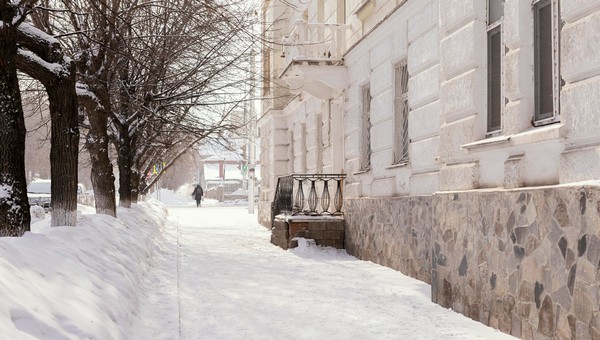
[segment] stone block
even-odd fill
[[[439,180],[440,176],[438,171],[434,171],[421,174],[411,175],[409,179],[409,189],[411,195],[429,195],[440,190]]]
[[[486,19],[486,3],[481,1],[450,0],[439,1],[439,13],[444,13],[440,17],[440,24],[444,31],[448,34],[455,30],[459,29],[465,22],[469,22],[470,19],[475,19],[485,23]]]
[[[416,168],[421,168],[435,165],[437,162],[437,158],[440,153],[440,140],[439,136],[438,136],[420,141],[413,141],[410,146],[410,153],[409,153],[411,165]]]
[[[320,230],[310,230],[308,236],[311,239],[315,240],[319,240],[324,238],[324,231]]]
[[[561,76],[568,82],[575,82],[587,78],[591,75],[596,75],[600,73],[600,56],[596,52],[600,47],[600,12],[589,14],[587,20],[582,20],[567,26],[561,30]]]
[[[586,324],[589,324],[593,314],[594,305],[589,302],[592,301],[597,301],[597,294],[595,286],[584,283],[578,280],[575,285],[573,301],[573,313],[577,320]]]
[[[440,186],[442,191],[466,190],[478,188],[479,184],[479,167],[478,163],[469,163],[463,164],[442,167],[440,171],[441,182]]]
[[[302,231],[308,230],[308,222],[297,222],[291,221],[289,224],[289,237],[291,238],[298,237],[299,232],[304,232]]]
[[[313,231],[321,231],[326,230],[327,223],[323,222],[312,222],[314,223],[310,223],[310,230]]]
[[[389,117],[388,115],[388,120],[381,122],[377,124],[373,124],[371,130],[371,149],[373,153],[384,151],[389,151],[392,147],[394,143],[394,134],[393,129],[389,128],[393,125],[392,122],[391,112]]]
[[[477,112],[484,112],[485,104],[485,79],[477,71],[471,70],[457,77],[442,83],[441,92],[442,114],[442,118],[447,124],[467,117]]]
[[[504,62],[504,71],[505,75],[504,79],[505,85],[505,96],[512,102],[521,100],[525,97],[529,96],[533,96],[531,89],[534,85],[530,76],[530,65],[528,62],[531,57],[529,52],[521,47],[520,47],[510,51],[505,55]],[[505,117],[505,123],[512,123],[510,122],[506,122],[506,115]],[[514,117],[519,118],[524,119],[521,117]]]
[[[442,125],[440,129],[441,146],[440,151],[442,159],[452,157],[460,156],[465,154],[465,151],[460,147],[463,145],[478,140],[480,136],[479,137],[478,123],[475,116],[470,116],[469,118],[462,120]]]
[[[597,178],[597,170],[600,166],[600,147],[595,148],[585,148],[577,150],[569,150],[561,154],[560,159],[559,177],[561,183],[565,183],[590,180]]]
[[[429,31],[425,34],[409,45],[408,52],[408,70],[409,74],[415,74],[431,67],[431,66],[439,62],[439,41],[438,30],[434,29]]]
[[[594,136],[600,129],[600,120],[597,119],[597,108],[600,107],[600,96],[595,95],[600,92],[600,76],[596,76],[585,81],[573,84],[563,87],[561,94],[561,114],[569,118],[564,121],[567,137],[574,138],[588,136]]]
[[[439,135],[439,128],[441,124],[440,115],[440,104],[439,100],[419,108],[411,107],[411,110],[409,114],[409,137],[412,142],[416,142],[423,139],[429,138],[436,135]]]
[[[323,238],[327,240],[339,240],[344,238],[344,232],[342,231],[324,231],[324,233]]]
[[[411,108],[417,108],[433,102],[439,98],[440,87],[439,66],[436,65],[417,74],[411,75],[409,82],[409,101]]]
[[[369,64],[372,70],[378,67],[383,64],[391,58],[392,54],[392,47],[393,47],[391,39],[387,38],[379,43],[376,48],[369,50]]]
[[[438,25],[438,5],[437,1],[429,1],[425,7],[416,12],[413,16],[408,19],[408,41],[411,42],[425,33],[434,27]]]
[[[568,22],[573,22],[582,18],[600,9],[600,0],[572,0],[561,3],[561,13],[564,19]]]
[[[390,63],[386,63],[376,67],[371,73],[370,92],[373,97],[376,97],[380,95],[385,92],[388,92],[392,90],[392,84],[394,84],[394,72],[392,72],[393,69]],[[372,102],[372,112],[375,111]]]
[[[504,187],[508,189],[513,188],[521,187],[523,183],[521,177],[521,161],[524,155],[516,155],[508,158],[504,163]]]
[[[485,61],[485,49],[476,48],[476,40],[483,43],[486,41],[485,32],[485,25],[483,22],[471,21],[452,34],[443,38],[440,43],[440,59],[442,79],[447,80],[455,77],[459,74],[474,68],[478,65],[484,65]]]
[[[326,225],[326,230],[337,231],[344,231],[345,229],[344,221],[342,220],[338,221],[332,222],[327,222]]]

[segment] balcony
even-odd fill
[[[294,93],[305,91],[320,99],[327,99],[332,98],[335,91],[340,91],[345,88],[347,79],[343,56],[346,51],[346,32],[350,26],[343,24],[315,23],[308,23],[303,20],[299,20],[290,34],[284,37],[282,43],[283,48],[282,55],[285,59],[283,72],[278,76],[290,85],[290,90]]]
[[[343,185],[346,174],[294,174],[279,178],[271,208],[271,217],[272,229],[271,242],[285,249],[297,247],[297,238],[300,237],[313,239],[317,245],[329,246],[342,249],[344,245],[345,225],[342,209],[343,205]]]

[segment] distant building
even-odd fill
[[[352,255],[394,268],[432,284],[432,300],[508,333],[525,338],[545,336],[559,339],[600,337],[600,307],[597,276],[600,257],[600,101],[600,2],[595,0],[568,1],[550,0],[267,0],[263,2],[264,35],[263,73],[268,79],[264,85],[263,115],[259,121],[262,173],[259,221],[269,226],[270,206],[278,177],[292,173],[345,173],[346,250]]]

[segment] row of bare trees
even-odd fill
[[[156,163],[170,166],[189,149],[209,140],[219,140],[233,133],[245,123],[239,114],[252,89],[249,61],[257,40],[251,35],[255,19],[250,1],[238,0],[0,0],[0,169],[0,236],[19,236],[29,229],[30,219],[26,193],[24,154],[25,131],[18,77],[20,71],[43,84],[48,100],[51,120],[52,225],[76,225],[77,158],[80,135],[91,159],[92,179],[97,212],[116,216],[116,193],[112,159],[117,158],[120,206],[129,207],[159,178],[160,174],[146,182],[146,175]]]

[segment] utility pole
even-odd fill
[[[254,98],[256,98],[255,94],[256,82],[255,71],[256,73],[256,57],[255,46],[252,47],[250,62],[250,106],[249,110],[250,116],[249,126],[248,155],[248,214],[254,214],[255,179],[256,153],[255,141],[256,135],[256,115]],[[254,36],[254,24],[252,27],[252,36]]]

